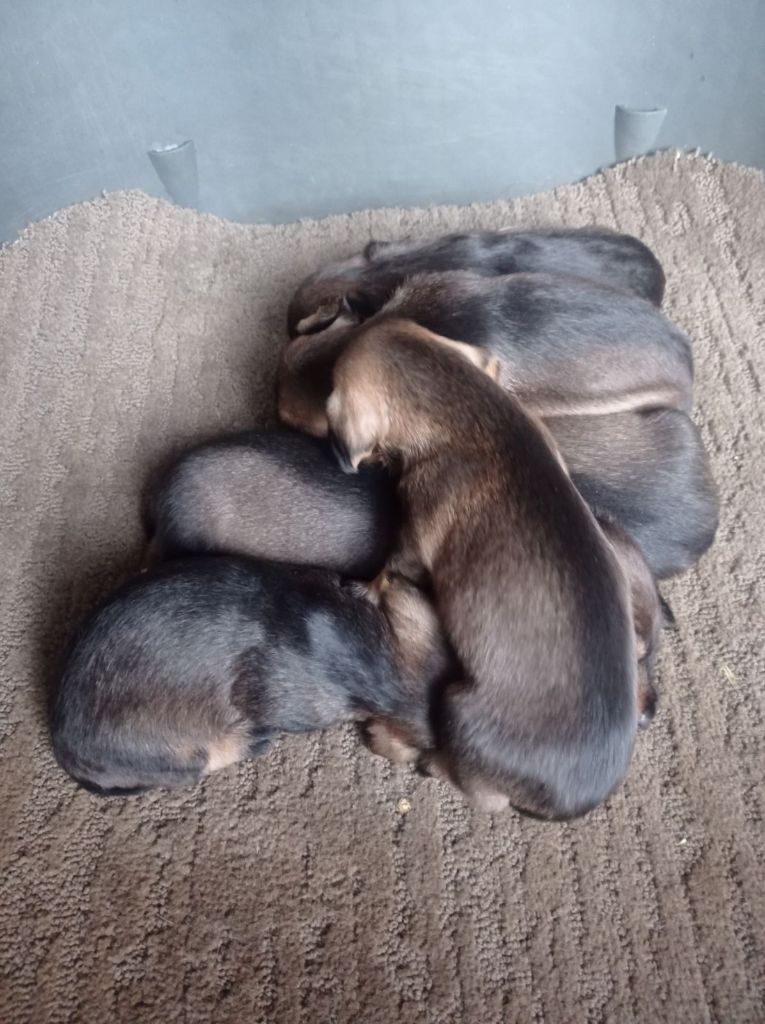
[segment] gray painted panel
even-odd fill
[[[710,150],[723,158],[765,167],[765,4],[760,0],[586,0],[576,3],[565,0],[378,0],[216,0],[1,0],[0,16],[0,237],[11,237],[25,222],[102,191],[130,186],[165,194],[146,153],[151,148],[193,139],[197,150],[200,208],[245,221],[282,221],[372,206],[464,202],[533,191],[583,176],[614,160],[614,105],[669,108],[656,144]]]

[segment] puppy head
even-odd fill
[[[280,420],[287,425],[315,436],[322,437],[328,434],[326,407],[333,385],[333,370],[336,361],[346,345],[355,326],[355,322],[340,316],[327,328],[316,334],[297,337],[286,345],[281,353],[277,374],[277,409]]]
[[[355,472],[362,462],[376,456],[407,455],[424,451],[445,430],[449,419],[448,399],[444,399],[443,384],[459,383],[460,365],[464,360],[495,379],[500,365],[494,357],[482,350],[435,334],[411,321],[385,318],[373,321],[357,330],[351,344],[338,360],[334,374],[334,388],[327,404],[327,418],[338,461],[346,472]]]

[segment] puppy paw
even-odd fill
[[[377,719],[365,723],[361,730],[365,743],[372,752],[395,763],[405,763],[410,764],[416,762],[420,751],[406,739],[403,733],[381,720]]]

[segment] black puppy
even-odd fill
[[[164,559],[184,554],[215,553],[241,554],[325,568],[356,579],[372,579],[383,567],[400,521],[394,486],[383,468],[372,466],[350,479],[338,466],[329,442],[283,428],[228,436],[202,445],[184,454],[157,480],[148,499],[147,524],[152,535],[151,556]]]
[[[554,417],[545,421],[565,461],[573,482],[591,508],[605,512],[638,544],[654,575],[661,580],[690,569],[713,543],[718,523],[718,498],[709,460],[697,427],[687,415],[673,408],[587,417]]]
[[[304,280],[291,301],[288,312],[288,331],[291,337],[324,329],[335,319],[343,299],[353,308],[359,320],[365,319],[379,310],[398,286],[407,278],[420,273],[463,269],[490,276],[527,272],[560,273],[586,278],[635,294],[659,306],[664,295],[665,278],[661,266],[651,250],[636,238],[594,226],[585,228],[512,231],[483,231],[453,234],[428,241],[370,242],[362,254],[324,267]]]
[[[262,753],[279,733],[300,733],[324,729],[344,721],[418,713],[409,706],[413,689],[407,659],[416,673],[424,667],[422,650],[398,650],[383,613],[368,600],[361,584],[344,584],[332,573],[247,559],[202,557],[165,565],[134,580],[109,597],[81,627],[69,651],[51,707],[53,746],[59,764],[85,787],[104,795],[122,795],[156,786],[180,786],[197,782],[202,776],[244,758]],[[425,598],[411,587],[411,602],[428,618],[434,615]],[[431,661],[431,671],[443,671],[443,665]]]

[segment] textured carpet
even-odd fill
[[[233,225],[130,192],[70,208],[31,228],[0,256],[2,507],[0,689],[0,1019],[6,1024],[61,1022],[313,1022],[479,1024],[519,1022],[744,1022],[763,1020],[763,712],[764,444],[765,183],[759,173],[692,156],[662,154],[539,197],[465,208],[373,212],[278,228]],[[668,273],[668,309],[693,338],[697,370],[697,416],[721,487],[722,519],[718,542],[694,572],[666,588],[681,628],[667,639],[661,667],[661,710],[653,727],[640,740],[629,782],[606,806],[581,822],[562,826],[474,815],[452,791],[368,755],[350,730],[282,743],[266,759],[223,772],[195,790],[111,802],[80,792],[52,761],[45,729],[43,691],[73,622],[138,561],[142,546],[138,496],[148,470],[170,451],[209,435],[262,422],[270,415],[274,360],[290,290],[319,261],[357,250],[368,238],[476,227],[595,222],[634,232],[655,248]]]

